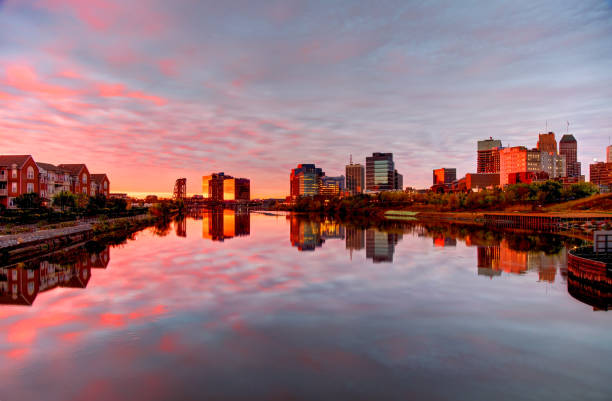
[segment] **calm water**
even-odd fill
[[[489,232],[413,225],[364,230],[333,223],[259,214],[237,216],[230,212],[209,214],[141,232],[124,244],[88,253],[82,250],[13,268],[0,268],[0,400],[187,400],[191,399],[268,400],[401,400],[412,399],[457,400],[597,400],[612,399],[612,314],[601,309],[608,306],[609,295],[568,284],[565,248],[577,244],[557,237],[504,235]]]

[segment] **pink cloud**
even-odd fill
[[[147,94],[141,91],[127,91],[125,85],[121,84],[97,84],[99,96],[104,97],[117,97],[130,98],[142,100],[149,101],[159,106],[165,105],[167,102],[166,100],[158,96],[152,95]]]
[[[5,75],[4,84],[24,92],[28,92],[46,95],[61,96],[74,96],[79,92],[70,88],[49,84],[40,80],[37,73],[34,68],[27,64],[20,64],[9,64],[5,69]]]

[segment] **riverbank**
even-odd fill
[[[148,214],[112,219],[102,219],[95,222],[85,222],[72,226],[4,236],[0,236],[0,263],[15,262],[47,253],[88,241],[112,240],[118,237],[122,238],[131,233],[155,224],[160,218]]]

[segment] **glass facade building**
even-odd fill
[[[250,201],[250,180],[245,178],[236,178],[226,175],[222,172],[202,177],[202,193],[204,198],[215,201]]]
[[[366,192],[377,192],[396,189],[395,186],[395,168],[392,153],[373,153],[373,155],[366,158]]]
[[[292,198],[296,198],[300,196],[313,196],[320,194],[321,180],[324,174],[321,168],[316,168],[315,164],[299,164],[296,168],[291,170],[290,179],[290,194]]]

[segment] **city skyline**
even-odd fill
[[[226,171],[252,179],[252,198],[283,197],[288,193],[287,172],[301,161],[317,164],[331,176],[343,175],[350,153],[358,164],[373,152],[393,152],[397,170],[404,174],[404,186],[429,187],[432,170],[443,165],[456,167],[459,175],[474,171],[476,141],[494,136],[509,146],[535,147],[538,133],[552,131],[560,138],[568,131],[579,141],[578,157],[588,181],[588,166],[593,159],[604,160],[612,125],[609,115],[612,108],[612,3],[608,2],[519,2],[503,5],[475,2],[471,7],[451,2],[421,4],[388,1],[383,4],[291,1],[258,6],[246,1],[222,4],[190,1],[177,5],[155,0],[127,2],[100,0],[89,2],[69,0],[28,3],[0,0],[0,136],[3,154],[27,154],[51,164],[86,162],[92,171],[104,171],[113,181],[113,192],[170,194],[176,177],[187,177],[187,193],[198,194],[203,172]]]

